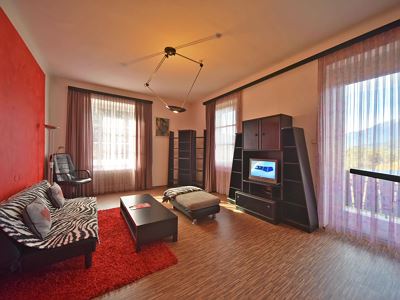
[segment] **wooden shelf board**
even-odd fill
[[[251,184],[261,185],[268,186],[278,187],[280,186],[279,182],[278,184],[263,182],[260,182],[248,180],[243,179],[243,182]]]
[[[293,206],[299,207],[300,208],[307,209],[307,207],[303,205],[292,202],[287,201],[283,200],[280,202],[286,204]]]
[[[287,179],[285,177],[284,181],[297,183],[301,184],[303,182],[299,180]]]

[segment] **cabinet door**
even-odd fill
[[[280,148],[280,119],[278,115],[277,117],[273,117],[263,118],[261,121],[261,143],[260,148],[263,150],[279,150]]]
[[[258,150],[259,146],[259,121],[257,120],[249,120],[251,121],[247,121],[243,122],[243,148],[247,150]]]

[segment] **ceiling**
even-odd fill
[[[81,0],[56,1],[52,0],[4,0],[8,7],[12,6],[43,58],[49,74],[148,94],[144,84],[162,56],[123,66],[123,63],[163,50],[167,46],[174,46],[202,38],[218,32],[223,34],[222,38],[213,40],[182,49],[178,52],[195,59],[204,61],[204,67],[192,94],[192,99],[200,99],[226,86],[245,78],[318,43],[370,17],[388,10],[399,4],[399,0],[309,0],[305,1],[291,0],[241,0],[207,0],[199,1],[185,0],[165,1],[99,0],[93,1]],[[196,65],[176,56],[168,59],[152,82],[152,86],[162,97],[179,100],[184,97],[198,69]]]

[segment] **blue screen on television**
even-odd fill
[[[276,162],[274,161],[270,161],[256,160],[252,159],[251,161],[250,159],[250,176],[251,176],[272,180],[276,180],[275,175],[276,177]]]

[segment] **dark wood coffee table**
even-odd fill
[[[177,241],[178,231],[177,227],[178,221],[177,216],[151,196],[152,195],[146,194],[141,195],[125,196],[120,198],[120,211],[125,220],[136,243],[136,252],[139,252],[142,244],[162,239],[169,236],[172,236],[174,242]],[[128,207],[140,203],[148,203],[152,206],[133,210]]]

